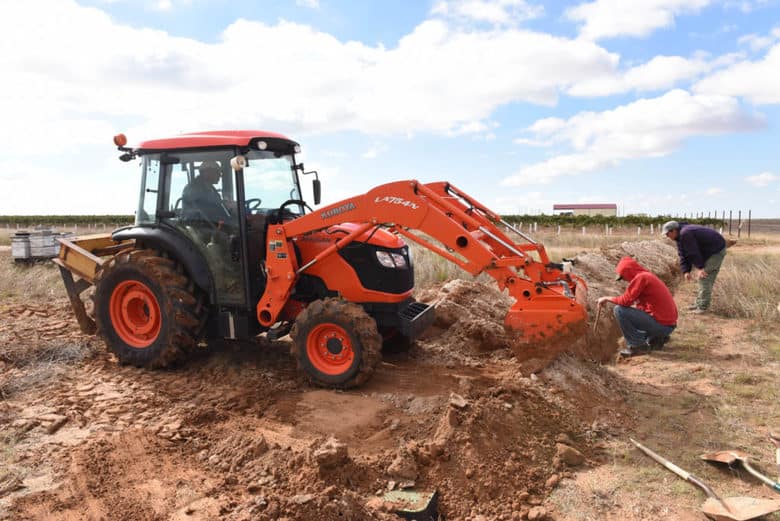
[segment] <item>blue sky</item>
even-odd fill
[[[535,2],[531,0],[266,1],[190,0],[6,0],[1,7],[6,28],[0,36],[0,59],[4,80],[0,85],[0,188],[0,214],[133,213],[137,194],[137,169],[119,161],[110,137],[124,131],[132,142],[197,130],[253,128],[283,132],[303,145],[303,162],[320,172],[326,204],[390,181],[413,178],[425,181],[449,180],[498,211],[508,213],[551,213],[553,203],[615,202],[623,213],[668,214],[752,209],[755,217],[780,217],[780,167],[778,163],[780,108],[780,0],[594,0],[578,2]]]

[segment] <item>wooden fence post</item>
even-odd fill
[[[738,213],[738,238],[740,238],[741,234],[742,225],[741,216],[741,210],[739,210]]]

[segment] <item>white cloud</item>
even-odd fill
[[[724,0],[724,7],[737,9],[743,13],[746,14],[750,13],[758,9],[768,6],[774,0]]]
[[[752,130],[762,126],[762,119],[744,113],[736,99],[722,96],[695,96],[683,90],[673,90],[658,98],[644,99],[604,112],[582,112],[567,120],[552,118],[541,119],[527,129],[535,140],[571,147],[571,151],[523,168],[515,174],[503,180],[502,184],[510,186],[549,182],[562,175],[577,175],[614,166],[625,160],[666,156],[679,148],[685,140],[693,136],[712,135]]]
[[[495,25],[508,25],[540,17],[544,11],[543,6],[530,4],[524,0],[440,0],[433,7],[430,13],[458,19],[487,23]]]
[[[344,42],[310,27],[283,21],[273,26],[241,19],[228,26],[217,43],[205,43],[156,31],[119,25],[98,9],[83,8],[67,0],[46,3],[46,17],[36,16],[41,10],[40,2],[17,1],[5,4],[4,20],[7,27],[0,35],[0,47],[19,51],[0,55],[5,81],[0,106],[4,119],[0,134],[6,148],[33,148],[39,129],[59,125],[67,130],[69,121],[95,120],[107,128],[123,124],[131,139],[167,133],[212,128],[259,126],[290,133],[354,130],[371,134],[431,132],[445,134],[485,120],[500,106],[514,101],[554,105],[561,90],[576,81],[614,69],[618,58],[596,44],[517,29],[482,31],[455,31],[442,21],[423,22],[391,49],[352,41]],[[247,49],[275,49],[254,66],[246,60]],[[87,139],[75,133],[62,144]],[[293,81],[294,77],[306,77],[307,81]]]
[[[714,187],[707,189],[705,193],[712,196],[715,195],[723,193],[723,189],[718,187]]]
[[[780,176],[774,174],[770,172],[763,172],[756,175],[745,177],[746,181],[752,185],[758,187],[764,187],[778,180],[780,180]]]
[[[619,0],[596,0],[591,2],[583,3],[566,10],[565,15],[570,20],[581,23],[580,36],[592,40],[621,36],[644,37],[656,30],[674,25],[675,16],[688,13],[695,13],[710,4],[710,0],[643,0],[639,1]]]
[[[698,93],[745,97],[755,104],[775,104],[780,103],[780,43],[776,43],[760,61],[744,61],[734,64],[703,79],[694,85],[694,91]]]
[[[598,77],[589,78],[575,84],[566,92],[572,96],[597,97],[633,91],[641,92],[668,89],[680,82],[698,77],[721,63],[722,58],[715,60],[708,60],[703,57],[685,58],[678,56],[656,56],[647,62],[630,68],[623,72],[615,72]]]
[[[779,39],[780,39],[780,27],[775,27],[767,35],[760,35],[753,33],[744,35],[738,38],[738,44],[749,47],[752,51],[757,52],[765,49],[769,47]]]
[[[191,0],[153,0],[150,7],[154,10],[165,12],[169,12],[173,10],[178,7],[183,7],[191,5]]]
[[[759,51],[764,49],[770,46],[773,42],[774,38],[767,36],[760,36],[756,34],[748,34],[741,36],[738,40],[738,44],[747,46],[753,51]]]

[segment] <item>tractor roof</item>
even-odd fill
[[[138,144],[136,149],[157,150],[191,148],[223,146],[248,146],[251,140],[257,138],[278,139],[287,141],[294,145],[298,144],[282,134],[260,130],[225,130],[221,131],[209,131],[181,134],[171,137],[144,141]]]

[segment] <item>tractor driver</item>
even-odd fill
[[[212,186],[220,181],[221,173],[220,165],[215,161],[203,161],[198,168],[199,173],[184,189],[182,195],[182,208],[193,216],[199,217],[212,222],[227,221],[230,217],[230,212],[226,207],[219,192]]]

